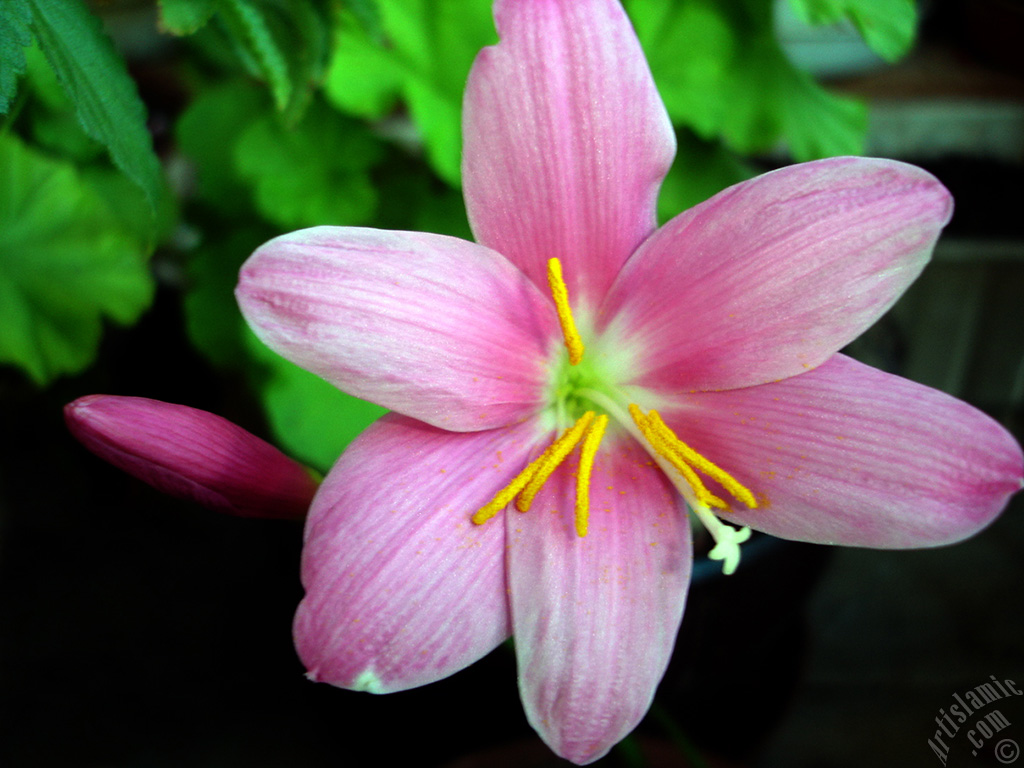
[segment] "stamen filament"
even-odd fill
[[[485,523],[506,507],[525,486],[536,471],[544,456],[543,454],[525,468],[506,486],[494,496],[492,500],[478,510],[471,518],[472,522],[478,525]]]
[[[656,429],[651,418],[644,415],[639,407],[635,404],[630,404],[629,408],[630,414],[651,447],[666,460],[680,473],[692,489],[697,499],[700,503],[722,509],[727,509],[728,505],[721,498],[710,492],[696,473],[685,461],[676,448],[663,434]]]
[[[681,441],[653,410],[646,416],[636,404],[629,404],[629,413],[640,434],[634,433],[627,421],[622,422],[648,449],[687,502],[687,506],[714,539],[715,545],[708,554],[709,559],[722,561],[723,573],[728,575],[734,572],[740,560],[740,545],[752,536],[749,527],[735,528],[721,521],[711,509],[714,500],[722,501],[710,493],[700,481],[694,484],[692,478],[697,476],[686,462],[689,458],[701,471],[717,480],[739,500],[753,508],[757,505],[752,493],[729,475]],[[619,406],[600,395],[590,398],[612,412]],[[670,469],[676,469],[680,476],[674,476]]]
[[[471,518],[474,523],[479,525],[488,521],[515,499],[515,506],[521,512],[528,511],[536,495],[555,470],[582,440],[581,454],[577,474],[575,509],[575,526],[577,534],[582,537],[586,535],[589,515],[589,485],[596,453],[610,419],[606,414],[595,417],[595,411],[587,411],[540,455],[518,474],[485,505],[478,510]]]
[[[564,279],[560,262],[558,258],[551,258],[548,262],[547,275],[549,284],[555,304],[558,317],[571,364],[576,365],[581,361],[584,351],[584,345],[576,327],[569,303],[567,289]]]
[[[594,415],[592,410],[582,415],[573,426],[566,429],[560,437],[519,473],[485,505],[474,514],[471,519],[475,524],[482,524],[492,518],[509,504],[531,481],[542,475],[544,476],[532,491],[527,502],[523,504],[522,496],[517,501],[517,508],[524,512],[528,510],[529,504],[546,480],[558,465],[572,450],[579,441]]]
[[[549,477],[580,441],[595,415],[594,411],[587,411],[549,447],[529,466],[538,465],[516,501],[516,508],[521,512],[528,511],[533,500]]]
[[[599,445],[609,422],[609,417],[605,414],[601,414],[596,419],[585,436],[581,449],[577,475],[575,510],[575,525],[577,534],[581,537],[586,536],[588,530],[589,514],[589,499],[590,481],[594,462]]]
[[[757,508],[757,502],[751,491],[737,481],[733,477],[682,441],[664,422],[656,410],[650,410],[647,415],[649,423],[658,434],[679,454],[681,459],[692,465],[697,470],[717,481],[738,500],[750,508]]]

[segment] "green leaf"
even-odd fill
[[[289,75],[286,55],[281,46],[271,33],[266,10],[261,4],[252,0],[225,0],[225,14],[237,39],[244,40],[258,68],[270,86],[278,110],[284,110],[292,98],[292,83]]]
[[[34,98],[53,111],[73,111],[74,106],[58,80],[56,74],[37,44],[33,44],[25,49],[26,66],[26,80]]]
[[[205,25],[209,21],[217,7],[218,0],[159,0],[158,4],[160,13],[159,22],[161,28],[175,35],[183,36],[192,34]]]
[[[178,219],[177,201],[170,194],[162,199],[160,208],[154,214],[141,190],[122,174],[109,166],[94,164],[78,168],[82,178],[105,202],[109,211],[119,223],[122,229],[140,243],[146,244],[150,252],[153,241],[160,242],[171,233]]]
[[[39,104],[30,103],[26,113],[26,121],[30,129],[32,139],[36,145],[49,151],[55,155],[81,163],[88,163],[103,157],[104,147],[85,133],[73,111],[52,111]],[[152,218],[152,211],[146,211],[147,218]]]
[[[18,76],[24,73],[26,65],[24,50],[31,42],[31,34],[29,28],[31,13],[26,0],[6,0],[0,7],[0,114],[6,114],[16,90]]]
[[[252,74],[263,80],[269,85],[276,107],[290,123],[299,120],[310,102],[314,88],[324,76],[330,53],[330,18],[322,3],[314,0],[220,0],[220,18],[239,57]]]
[[[783,81],[781,91],[787,100],[787,107],[782,116],[783,131],[793,157],[801,161],[844,155],[858,155],[864,152],[868,117],[866,105],[857,100],[840,96],[830,93],[817,84],[809,74],[794,69],[788,78]]]
[[[235,159],[238,172],[253,183],[257,208],[268,220],[287,228],[326,224],[352,225],[365,222],[372,214],[377,202],[375,190],[366,170],[380,158],[381,146],[361,125],[319,104],[310,110],[303,122],[293,128],[284,127],[270,115],[258,119],[241,136],[235,149]]]
[[[786,141],[794,158],[803,161],[830,156],[862,153],[867,124],[866,108],[858,101],[828,93],[807,74],[797,69],[788,61],[775,38],[766,15],[756,14],[753,19],[749,17],[728,76],[722,84],[724,97],[730,106],[723,116],[721,131],[729,147],[742,154],[754,154],[772,149],[781,137]]]
[[[461,179],[461,98],[453,99],[450,95],[438,90],[433,82],[416,78],[407,78],[403,89],[413,121],[421,133],[429,162],[439,175],[454,186],[459,186]]]
[[[847,18],[853,24],[870,48],[880,56],[889,61],[895,61],[907,53],[914,41],[918,21],[916,0],[789,0],[798,17],[809,24],[836,24]]]
[[[249,186],[235,169],[234,148],[248,127],[263,116],[271,107],[264,91],[249,83],[234,82],[211,88],[204,88],[181,116],[176,126],[176,137],[183,152],[195,165],[197,177],[197,197],[227,215],[251,214]]]
[[[25,80],[25,88],[33,97],[26,102],[23,118],[29,127],[34,143],[61,157],[74,160],[80,165],[98,159],[106,151],[103,145],[86,134],[75,112],[74,105],[58,81],[55,73],[38,46],[32,45],[25,50],[27,65]]]
[[[787,60],[775,37],[771,14],[772,4],[764,0],[625,0],[624,6],[630,14],[673,123],[689,128],[705,141],[723,139],[730,150],[745,155],[767,152],[784,140],[797,160],[862,152],[866,121],[866,108],[854,100],[829,94]],[[694,200],[688,191],[680,199]]]
[[[724,84],[737,46],[736,37],[721,3],[714,0],[692,0],[683,4],[673,0],[630,0],[625,6],[634,24],[666,108],[675,124],[688,126],[707,139],[717,134],[725,112],[731,107],[725,96]]]
[[[329,469],[345,447],[370,424],[386,412],[384,408],[348,395],[317,376],[289,362],[267,348],[252,333],[246,332],[250,350],[259,366],[255,371],[261,397],[270,426],[285,452],[322,471]]]
[[[133,322],[152,300],[153,283],[147,269],[144,249],[136,238],[125,232],[99,195],[84,183],[72,165],[49,159],[23,146],[16,137],[0,135],[0,303],[5,315],[0,327],[0,361],[20,366],[38,384],[46,384],[60,375],[81,371],[94,359],[105,316],[123,325]]]
[[[385,116],[394,106],[401,93],[402,84],[406,75],[405,67],[393,50],[383,47],[381,38],[366,29],[353,12],[345,11],[339,13],[335,51],[329,65],[325,82],[325,92],[330,101],[342,111],[366,119],[376,120]]]
[[[407,103],[431,165],[441,177],[454,186],[460,183],[461,125],[462,94],[471,64],[481,48],[497,41],[489,0],[381,0],[379,7],[383,40],[362,25],[353,13],[341,14],[334,54],[325,84],[325,92],[333,104],[343,111],[370,119],[384,117],[399,97]]]
[[[101,28],[99,20],[89,12],[81,0],[28,0],[33,15],[32,28],[36,38],[62,85],[75,105],[78,117],[86,133],[106,146],[115,165],[143,190],[151,207],[156,210],[166,192],[162,171],[146,127],[145,111],[123,61]]]
[[[338,12],[343,14],[351,12],[353,18],[377,40],[383,40],[383,33],[378,0],[346,0]]]

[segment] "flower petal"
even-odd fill
[[[451,237],[409,232],[391,232],[361,228],[317,227],[280,236],[260,247],[243,266],[236,294],[243,313],[258,336],[276,352],[352,394],[442,428],[459,431],[487,429],[527,418],[534,413],[542,395],[546,355],[561,338],[552,302],[503,257],[483,247]]]
[[[480,52],[469,75],[463,107],[464,154],[462,171],[468,212],[476,239],[510,258],[540,286],[546,287],[545,266],[549,257],[561,258],[573,306],[594,309],[625,260],[654,228],[657,191],[675,153],[674,133],[629,20],[617,0],[497,0],[494,13],[501,43]]]
[[[306,595],[298,609],[294,626],[296,646],[311,678],[347,688],[383,693],[419,686],[449,675],[479,659],[510,634],[504,566],[505,534],[500,520],[474,526],[469,517],[526,465],[537,429],[531,422],[506,429],[467,433],[449,433],[396,414],[387,414],[352,443],[329,474],[315,500],[307,524],[302,570]]]
[[[683,611],[692,559],[687,516],[680,507],[678,494],[638,445],[626,437],[601,449],[592,476],[589,532],[583,539],[576,534],[573,521],[574,467],[566,464],[554,473],[527,513],[507,512],[509,585],[522,698],[529,722],[556,753],[581,765],[597,759],[634,728],[646,712],[669,659]]]
[[[821,543],[888,548],[923,547],[955,542],[972,535],[992,521],[1021,486],[1024,468],[1021,450],[1009,433],[987,415],[944,393],[861,364],[839,354],[812,371],[774,384],[716,393],[702,393],[685,398],[686,405],[673,410],[665,419],[679,436],[768,502],[760,508],[725,513],[722,518],[784,538]]]
[[[643,349],[637,383],[670,391],[727,389],[764,383],[800,373],[825,361],[883,314],[922,270],[953,207],[948,191],[933,177],[918,168],[893,161],[858,158],[836,158],[791,166],[731,187],[669,222],[648,240],[624,268],[601,311],[622,343]]]
[[[304,519],[318,485],[306,468],[241,427],[215,414],[181,405],[137,397],[90,395],[65,405],[65,420],[72,434],[96,455],[165,493],[197,503],[220,512],[246,517]]]

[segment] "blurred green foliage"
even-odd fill
[[[104,315],[120,323],[134,322],[152,299],[153,282],[146,267],[145,247],[110,211],[102,195],[67,161],[53,159],[24,144],[16,135],[0,136],[0,305],[4,308],[0,327],[0,362],[18,364],[35,382],[43,384],[60,375],[79,372],[91,362],[101,336],[101,320]]]
[[[424,145],[428,161],[442,179],[457,187],[460,179],[461,117],[462,91],[474,57],[481,48],[497,41],[488,0],[469,0],[459,3],[448,0],[399,0],[378,3],[379,23],[368,27],[355,11],[341,14],[336,49],[325,86],[326,95],[339,109],[371,120],[383,118],[400,103],[404,103]]]
[[[26,66],[24,48],[31,44],[32,37],[29,27],[31,16],[30,9],[26,2],[12,1],[0,11],[0,113],[6,113],[10,107],[10,99],[15,92],[18,76],[24,73]]]
[[[89,367],[97,351],[104,317],[120,325],[134,322],[152,301],[155,274],[181,274],[184,280],[168,286],[180,295],[188,338],[213,365],[245,384],[264,407],[268,424],[286,451],[323,470],[348,442],[383,410],[348,396],[269,352],[246,330],[232,294],[239,265],[258,244],[289,229],[326,223],[414,229],[471,237],[459,189],[462,90],[478,49],[497,41],[489,0],[156,0],[151,20],[125,34],[148,38],[156,58],[139,56],[131,71],[91,5],[82,0],[3,0],[0,14],[0,362],[19,368],[39,386]],[[772,29],[772,0],[624,0],[680,139],[677,160],[663,187],[658,213],[664,220],[752,173],[751,158],[784,145],[795,161],[861,151],[866,123],[864,105],[828,92],[788,61]],[[891,61],[909,50],[916,27],[914,0],[789,0],[798,15],[812,24],[848,20],[879,55]],[[146,92],[148,112],[171,120],[169,139],[157,155],[136,81],[150,71],[163,86]]]
[[[917,10],[915,0],[791,0],[794,10],[808,24],[833,24],[847,19],[851,22],[874,52],[888,61],[894,61],[908,52],[914,41],[917,21]]]
[[[100,21],[82,3],[63,0],[27,0],[32,13],[31,29],[39,48],[43,51],[57,79],[63,87],[85,132],[106,147],[113,162],[123,173],[141,188],[155,212],[166,192],[160,165],[151,148],[151,141],[145,123],[145,112],[123,60],[108,37],[102,33]]]

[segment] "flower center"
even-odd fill
[[[690,510],[701,522],[717,543],[707,557],[723,561],[723,571],[729,575],[739,563],[739,544],[751,537],[749,528],[736,529],[718,519],[712,508],[728,511],[730,504],[709,490],[701,475],[716,482],[738,502],[750,508],[758,507],[754,494],[729,474],[682,441],[662,419],[656,410],[645,412],[616,386],[610,385],[599,365],[582,364],[585,347],[572,314],[560,262],[555,257],[548,262],[548,280],[558,315],[569,362],[557,372],[553,395],[556,422],[572,424],[471,518],[474,523],[483,524],[514,501],[517,511],[527,512],[537,494],[560,464],[580,445],[575,497],[575,530],[580,537],[586,536],[588,528],[590,479],[599,446],[611,417],[643,446],[684,498]]]

